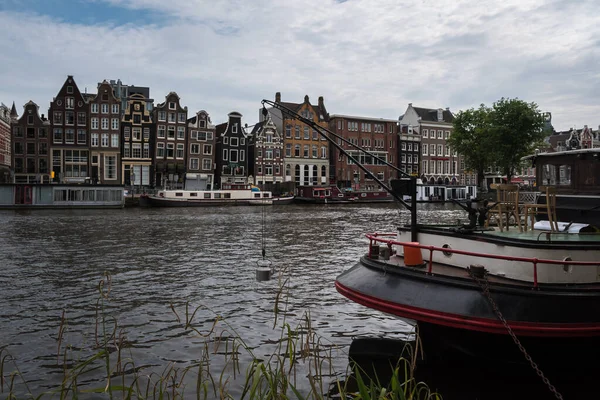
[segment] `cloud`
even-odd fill
[[[248,124],[256,123],[261,98],[273,99],[276,91],[282,92],[282,100],[300,102],[307,93],[313,102],[322,95],[330,112],[396,119],[410,102],[423,107],[450,107],[453,111],[491,103],[501,97],[514,97],[537,102],[542,110],[552,112],[556,129],[600,124],[600,110],[596,101],[600,80],[596,67],[600,57],[600,24],[596,24],[594,1],[559,1],[509,0],[501,2],[461,0],[457,1],[335,0],[307,0],[302,2],[171,0],[79,0],[97,7],[108,7],[113,12],[143,16],[132,20],[107,16],[90,25],[76,19],[26,12],[19,6],[0,8],[0,56],[5,74],[1,101],[23,104],[31,98],[44,110],[69,73],[74,75],[79,86],[93,91],[100,80],[120,78],[124,83],[149,86],[154,99],[161,102],[168,92],[176,90],[191,112],[205,108],[215,122],[225,121],[228,111],[239,110]]]

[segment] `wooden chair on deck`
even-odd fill
[[[522,232],[519,203],[519,186],[515,184],[500,184],[496,186],[497,196],[497,202],[488,212],[487,218],[485,226],[487,227],[493,214],[501,232],[504,230],[504,226],[506,223],[506,229],[509,230],[509,220],[512,215],[520,231]]]
[[[558,223],[556,215],[556,191],[554,187],[544,186],[539,188],[541,192],[545,197],[545,203],[533,204],[522,204],[522,206],[525,218],[524,230],[527,231],[529,220],[531,221],[531,229],[533,230],[535,221],[535,217],[538,213],[541,210],[546,213],[550,226],[552,232],[558,232]]]

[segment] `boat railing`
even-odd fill
[[[429,251],[428,268],[427,273],[431,276],[433,269],[433,252],[440,252],[444,254],[449,253],[489,259],[497,259],[507,261],[532,263],[533,269],[533,287],[538,289],[538,265],[542,264],[559,265],[563,267],[574,266],[600,266],[600,262],[588,261],[556,260],[536,258],[499,255],[452,249],[448,247],[440,247],[425,245],[415,242],[405,242],[388,238],[397,236],[397,233],[370,233],[365,236],[370,240],[369,247],[369,257],[373,256],[373,245],[376,243],[384,243],[389,247],[391,255],[391,247],[394,245],[423,249]]]

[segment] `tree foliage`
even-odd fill
[[[482,104],[479,109],[471,109],[459,112],[455,115],[453,123],[453,132],[447,142],[451,149],[464,157],[466,168],[473,170],[477,173],[478,181],[478,186],[481,186],[484,170],[492,163],[492,159],[490,150],[492,137],[489,133],[489,115],[491,110]]]
[[[535,103],[528,103],[522,100],[501,98],[490,108],[482,104],[478,109],[471,109],[459,112],[454,119],[454,130],[448,142],[452,149],[462,155],[465,160],[466,167],[477,171],[479,186],[483,179],[483,172],[489,167],[496,166],[500,168],[510,182],[516,168],[521,165],[521,158],[532,153],[535,145],[539,143],[545,136],[544,125],[544,118]]]

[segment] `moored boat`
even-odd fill
[[[88,209],[111,208],[123,208],[125,203],[124,190],[122,185],[67,184],[48,183],[27,183],[23,184],[0,184],[0,209],[60,209],[73,208]]]
[[[221,190],[163,190],[159,191],[154,195],[142,195],[140,198],[140,205],[154,207],[190,207],[213,206],[238,205],[269,205],[273,204],[273,200],[272,193],[268,191],[260,191],[259,189],[248,184],[234,184],[224,183]]]

